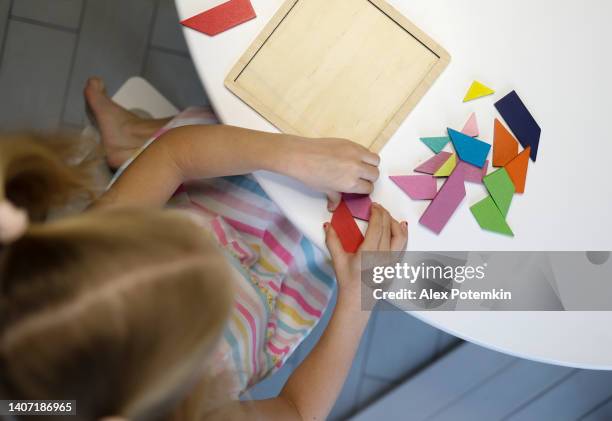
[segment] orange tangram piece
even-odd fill
[[[345,251],[349,253],[355,253],[363,242],[364,238],[349,209],[345,202],[342,201],[334,213],[331,220],[331,224],[339,238]]]
[[[493,167],[503,167],[516,157],[518,153],[518,141],[504,126],[498,119],[495,119],[494,132],[493,155]]]
[[[513,183],[515,187],[516,193],[524,193],[531,150],[531,147],[527,147],[516,157],[505,166],[505,168]]]

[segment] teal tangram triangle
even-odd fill
[[[435,137],[421,138],[421,141],[432,150],[436,154],[440,153],[444,148],[450,141],[450,139],[447,135],[446,137]]]

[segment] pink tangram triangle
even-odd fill
[[[430,204],[423,214],[420,220],[421,224],[430,229],[437,234],[441,232],[448,222],[451,217],[464,199],[466,195],[463,170],[460,168],[456,168],[444,184],[434,199]]]
[[[369,195],[355,194],[343,193],[342,198],[346,204],[352,215],[354,217],[361,220],[368,221],[370,220],[372,202]]]
[[[185,26],[201,32],[210,36],[216,35],[256,17],[256,15],[250,0],[230,0],[217,6],[185,20],[180,23]]]
[[[463,161],[459,161],[456,168],[462,171],[464,175],[464,179],[466,182],[477,183],[481,184],[483,181],[483,179],[487,172],[489,164],[489,161],[487,160],[484,165],[482,169]]]
[[[413,170],[416,172],[433,175],[437,172],[444,163],[446,163],[452,154],[448,152],[443,151],[433,157]]]
[[[434,198],[437,193],[437,185],[436,178],[430,175],[411,175],[407,176],[391,176],[390,179],[403,191],[411,198],[414,200],[429,200]]]
[[[476,113],[472,113],[470,117],[462,130],[462,133],[468,136],[473,137],[478,137],[479,135],[479,129],[477,121]]]

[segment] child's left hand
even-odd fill
[[[380,157],[362,146],[345,139],[316,139],[294,138],[289,156],[287,172],[292,176],[310,187],[327,194],[328,200],[328,209],[333,212],[341,201],[341,192],[348,193],[370,194],[373,190],[373,184],[378,178],[380,174],[378,168]]]

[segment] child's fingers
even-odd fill
[[[326,245],[329,251],[333,261],[337,263],[341,260],[345,258],[346,254],[344,250],[341,242],[335,230],[331,224],[328,223],[324,224],[324,228],[326,236]]]
[[[363,154],[362,157],[363,162],[378,167],[380,164],[380,159],[379,155],[369,151],[366,149]]]
[[[340,203],[341,199],[341,193],[335,192],[329,192],[327,195],[327,207],[330,212],[334,212],[337,208]]]
[[[391,244],[391,217],[386,209],[382,209],[382,231],[380,241],[378,246],[378,250],[385,251],[389,251]]]
[[[391,251],[401,251],[405,250],[407,242],[408,236],[408,226],[406,221],[400,223],[393,218],[391,228],[392,233],[391,246]]]
[[[369,181],[374,182],[379,178],[380,174],[379,169],[375,166],[367,164],[363,164],[362,166],[361,164],[361,172],[360,177],[364,179]]]
[[[348,193],[369,194],[373,192],[374,187],[372,182],[363,179],[359,179]]]
[[[365,238],[360,249],[361,250],[368,250],[373,251],[378,249],[378,245],[382,234],[382,210],[379,205],[373,204],[371,210],[371,214],[369,224],[365,236]]]

